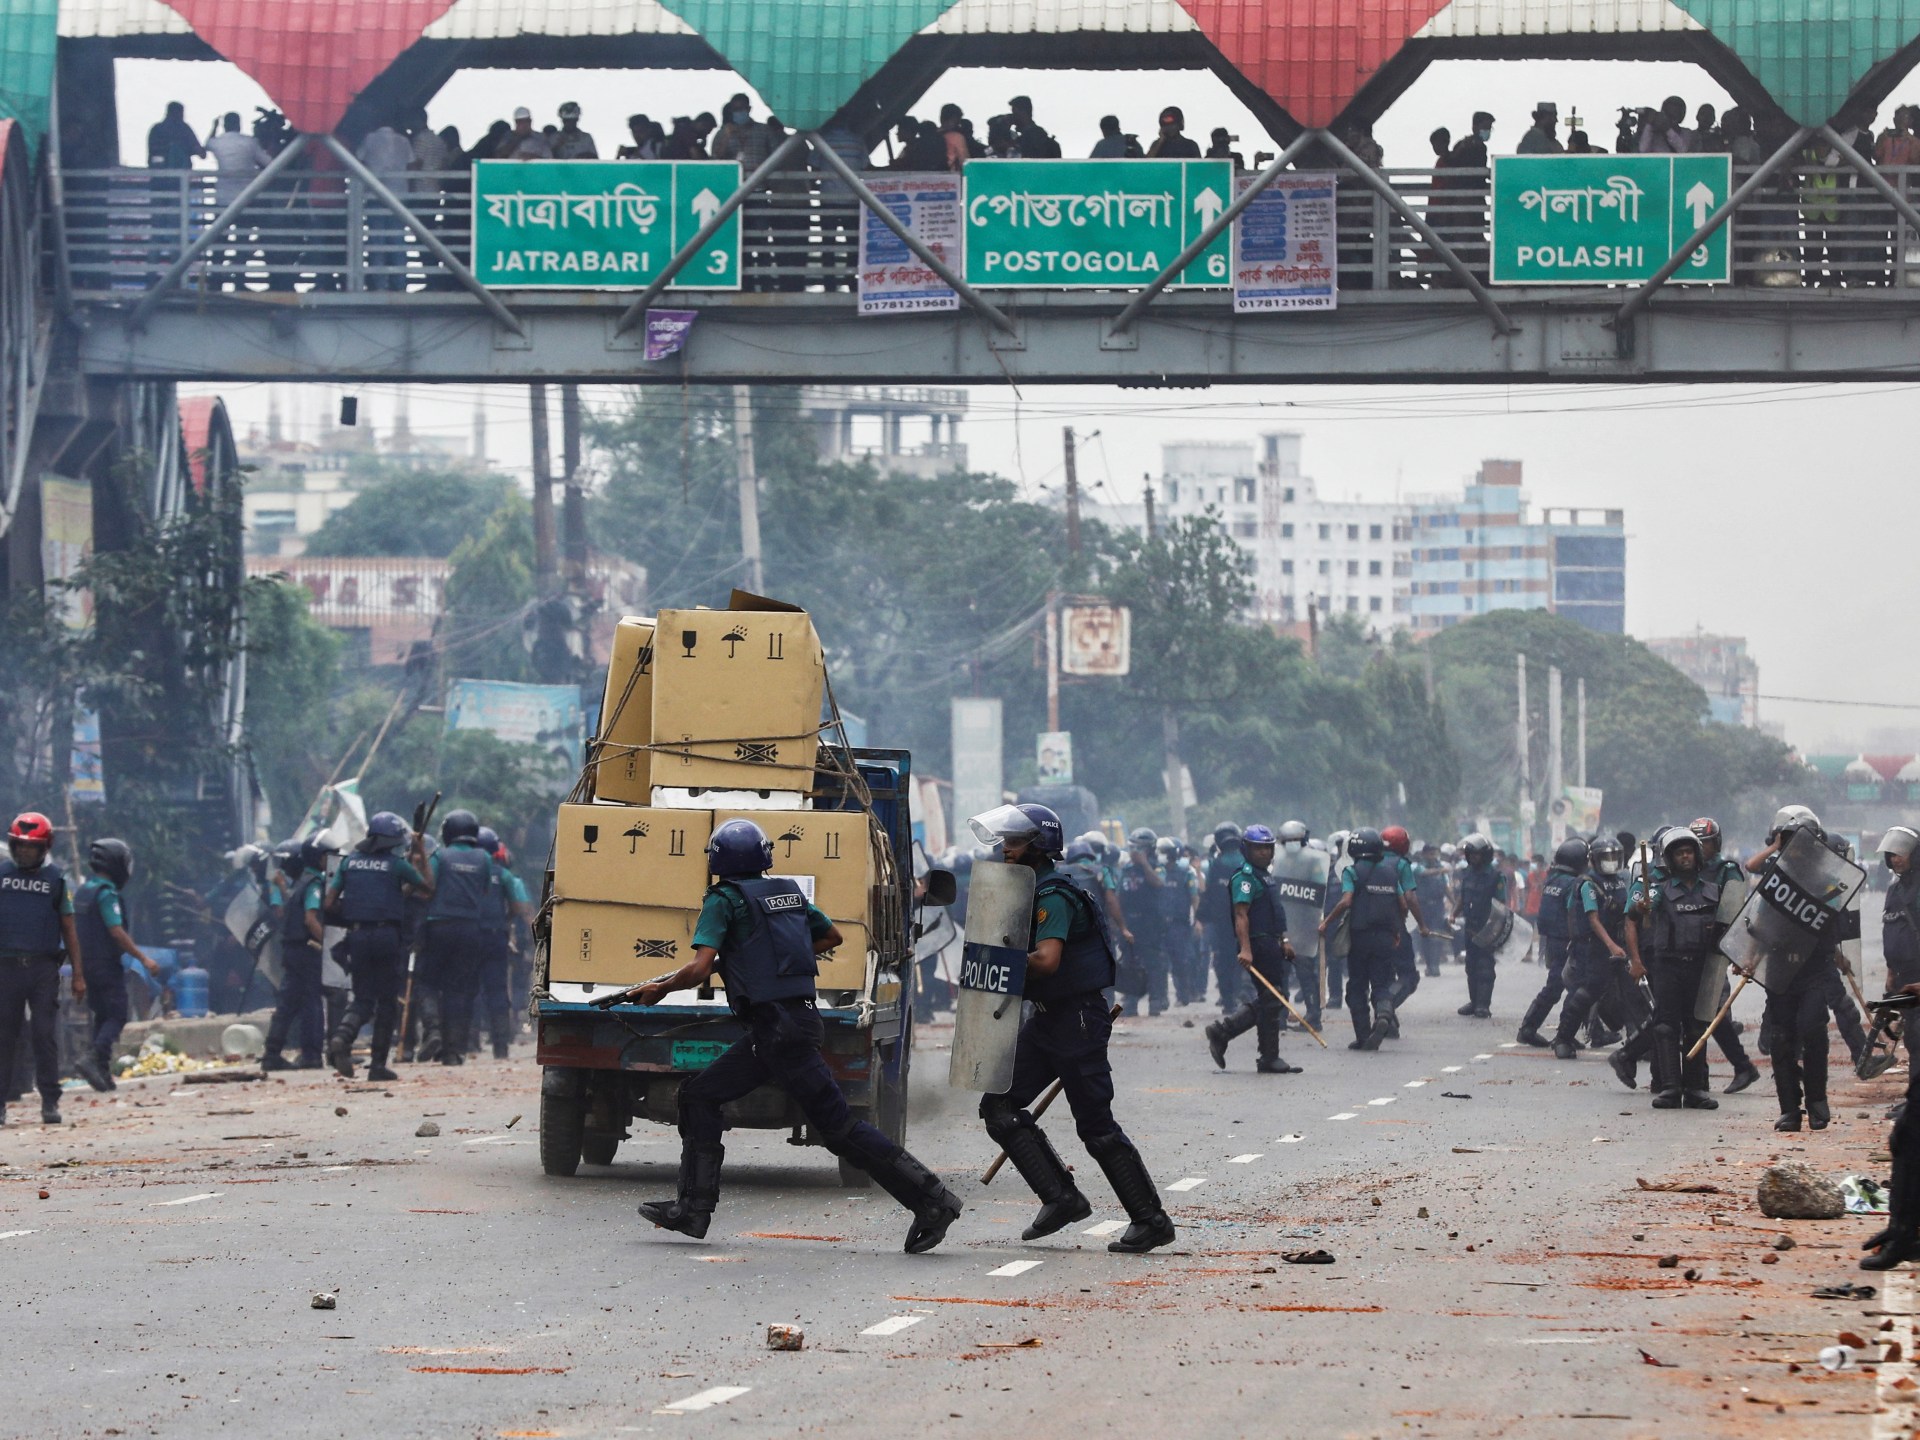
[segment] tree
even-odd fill
[[[527,682],[535,679],[524,642],[524,625],[535,596],[535,564],[530,505],[516,495],[496,509],[479,530],[453,550],[447,586],[445,623],[439,637],[447,676]]]
[[[475,535],[514,493],[512,482],[504,476],[453,470],[407,470],[378,465],[372,472],[376,477],[346,506],[332,514],[307,542],[306,553],[317,556],[450,556],[461,543]]]
[[[337,762],[337,729],[330,708],[337,682],[341,636],[310,618],[306,589],[280,581],[264,581],[251,587],[246,598],[248,657],[245,742],[258,782],[267,796],[277,830],[287,832],[301,818]]]

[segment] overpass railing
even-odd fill
[[[326,296],[459,290],[459,284],[395,215],[358,180],[339,171],[289,171],[277,177],[187,274],[187,293]],[[1735,285],[1766,290],[1816,288],[1867,290],[1920,289],[1920,235],[1876,192],[1849,171],[1817,168],[1781,170],[1730,221]],[[247,177],[125,168],[65,171],[65,240],[74,289],[87,298],[143,296],[239,192]],[[743,289],[762,292],[849,292],[856,284],[860,207],[833,177],[800,172],[779,177],[743,205]],[[1376,195],[1352,177],[1339,196],[1337,256],[1344,291],[1450,291],[1460,284],[1420,237]],[[1484,272],[1488,254],[1487,171],[1389,169],[1381,172],[1473,269]],[[457,258],[468,261],[473,237],[471,173],[465,169],[404,176],[402,198]],[[1920,168],[1880,170],[1906,196],[1920,199]]]

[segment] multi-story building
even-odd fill
[[[1157,499],[1159,512],[1171,519],[1216,511],[1224,527],[1254,562],[1255,619],[1286,625],[1316,615],[1353,614],[1378,631],[1409,624],[1412,571],[1410,512],[1403,504],[1324,499],[1301,467],[1302,436],[1294,431],[1262,434],[1258,442],[1180,442],[1163,446],[1163,473]]]
[[[1411,621],[1416,633],[1429,634],[1474,616],[1502,609],[1546,609],[1605,633],[1624,633],[1625,553],[1623,511],[1546,510],[1538,521],[1530,519],[1519,460],[1488,460],[1460,496],[1417,496],[1412,503]]]
[[[1690,635],[1645,640],[1647,648],[1699,685],[1707,694],[1713,719],[1726,724],[1758,727],[1758,664],[1748,651],[1745,637],[1714,635],[1698,631]]]
[[[857,387],[807,386],[800,393],[801,410],[814,427],[819,451],[824,460],[871,461],[881,472],[930,478],[967,467],[967,447],[959,440],[959,425],[967,410],[967,395],[963,389],[916,386],[875,386]]]

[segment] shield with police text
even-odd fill
[[[1848,909],[1867,879],[1862,868],[1830,850],[1808,830],[1801,828],[1759,876],[1736,917],[1720,941],[1720,951],[1737,968],[1771,990],[1789,982],[1811,956],[1846,939]]]
[[[1028,950],[1034,922],[1035,874],[1029,867],[1001,862],[979,861],[973,866],[956,1000],[949,1082],[951,1087],[988,1094],[1005,1093],[1012,1084],[1016,1043],[1021,1020]]]
[[[1300,845],[1277,846],[1269,872],[1269,881],[1283,909],[1288,942],[1292,945],[1297,963],[1304,967],[1314,963],[1318,957],[1320,938],[1316,930],[1324,913],[1323,905],[1327,889],[1328,862],[1325,853]]]

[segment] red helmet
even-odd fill
[[[1386,849],[1404,857],[1410,852],[1410,837],[1408,831],[1403,827],[1395,825],[1386,827],[1381,832],[1381,837]]]
[[[1718,849],[1722,841],[1722,829],[1718,821],[1710,817],[1700,817],[1692,821],[1687,828],[1699,839],[1704,851]]]
[[[10,828],[8,837],[10,842],[35,844],[50,848],[54,839],[54,829],[47,817],[39,812],[23,812],[15,818]]]

